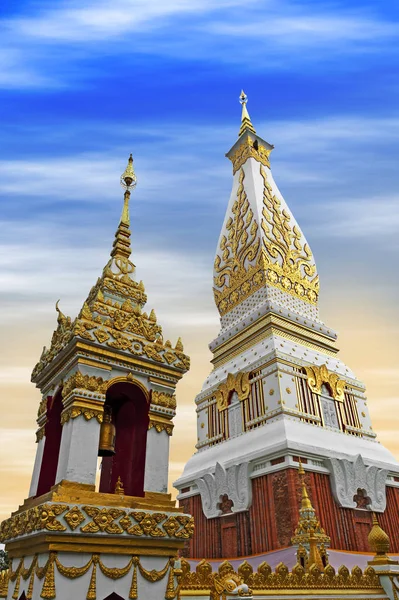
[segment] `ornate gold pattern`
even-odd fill
[[[125,515],[125,511],[115,508],[101,508],[90,506],[83,506],[83,509],[92,520],[80,529],[85,533],[96,533],[100,531],[112,534],[122,534],[123,530],[120,525],[114,522],[118,518]]]
[[[329,387],[334,398],[339,401],[345,401],[344,391],[346,384],[347,383],[343,380],[335,373],[330,372],[325,364],[319,367],[315,365],[309,367],[305,367],[307,378],[307,383],[312,391],[317,394],[321,394],[321,388],[323,384],[327,384]]]
[[[232,392],[236,391],[240,401],[244,401],[248,398],[250,391],[249,373],[240,372],[235,375],[229,373],[225,383],[221,383],[215,393],[217,404],[219,411],[225,410],[228,406],[229,399]]]
[[[87,420],[91,420],[92,418],[96,418],[99,423],[102,423],[103,417],[103,409],[98,409],[87,408],[79,406],[72,406],[65,410],[64,410],[61,416],[61,424],[63,425],[71,419],[79,418],[77,417],[82,416]]]
[[[291,217],[288,212],[281,208],[281,203],[277,196],[273,195],[271,186],[268,181],[266,173],[261,165],[260,172],[264,182],[263,201],[264,207],[262,220],[264,260],[267,266],[267,279],[270,284],[311,303],[316,304],[318,296],[319,282],[316,272],[316,266],[311,262],[312,254],[309,247],[301,242],[302,235],[298,227],[290,223]]]
[[[228,238],[223,235],[220,242],[221,257],[218,253],[215,258],[214,269],[216,274],[214,278],[214,292],[216,304],[222,303],[222,308],[227,292],[231,294],[230,301],[235,302],[239,298],[239,293],[236,289],[247,277],[252,261],[256,258],[260,245],[260,240],[258,235],[259,227],[249,203],[243,184],[245,175],[242,169],[239,178],[239,186],[237,192],[237,199],[232,208],[233,217],[229,218],[226,224],[226,228],[228,232]]]
[[[370,548],[375,555],[372,561],[369,561],[369,564],[398,564],[398,562],[391,559],[387,556],[388,551],[389,553],[390,541],[389,537],[386,533],[380,526],[375,513],[373,513],[372,528],[368,536],[368,541]]]
[[[85,517],[81,511],[78,506],[75,506],[67,512],[63,517],[71,530],[75,530],[85,519]]]
[[[255,593],[267,590],[322,590],[326,592],[331,589],[331,594],[347,590],[367,591],[384,594],[377,574],[371,566],[367,567],[364,572],[358,567],[354,567],[350,573],[346,566],[341,566],[336,573],[334,568],[329,564],[322,574],[315,564],[308,573],[299,565],[293,568],[291,573],[284,563],[277,564],[274,572],[266,562],[262,562],[258,567],[257,571],[253,573],[253,568],[246,561],[239,566],[237,574],[230,563],[226,561],[220,565],[218,573],[212,572],[212,567],[210,563],[204,560],[199,562],[195,571],[191,573],[191,567],[189,562],[182,558],[181,563],[182,570],[181,589],[194,592],[200,590],[204,591],[208,590],[216,592],[215,585],[215,578],[219,581],[227,574],[234,574],[238,576],[241,583],[246,583]],[[213,595],[213,599],[221,597]]]
[[[232,155],[228,156],[229,160],[232,162],[233,168],[233,175],[243,166],[247,159],[251,157],[265,166],[270,167],[270,162],[269,158],[272,148],[267,148],[261,143],[249,136],[245,137]]]
[[[160,432],[165,431],[170,437],[173,433],[174,424],[172,422],[168,421],[161,420],[160,416],[158,418],[151,415],[150,420],[148,425],[148,429],[155,428],[158,433],[162,433]]]
[[[107,383],[102,377],[98,377],[86,375],[83,375],[80,371],[76,371],[64,384],[62,391],[62,397],[65,398],[75,389],[82,389],[94,392],[101,394],[105,394],[107,387]]]
[[[68,504],[50,504],[46,503],[18,514],[2,522],[0,528],[0,539],[3,543],[8,540],[19,536],[37,531],[45,530],[50,531],[65,531],[66,527],[56,518],[69,509]]]
[[[152,389],[151,396],[151,403],[157,405],[172,409],[176,409],[176,397],[174,394],[170,394],[165,392],[160,392]]]
[[[111,534],[126,534],[139,537],[143,536],[156,537],[170,537],[178,540],[191,538],[194,532],[194,521],[192,517],[183,514],[171,515],[161,512],[136,511],[129,512],[116,507],[109,508],[85,505],[81,506],[74,505],[71,509],[68,504],[54,504],[46,503],[17,514],[2,522],[0,529],[0,541],[4,543],[23,535],[44,530],[54,532],[67,532],[67,527],[57,518],[62,516],[68,527],[69,531],[73,532],[78,529],[83,533],[94,534],[105,532]],[[87,523],[82,525],[86,518],[84,513],[92,519]]]
[[[28,570],[24,566],[24,558],[21,559],[16,570],[3,571],[0,575],[0,597],[7,597],[9,582],[16,582],[12,599],[19,599],[20,579],[30,580],[26,596],[27,600],[31,600],[33,595],[34,581],[35,576],[40,580],[44,579],[40,594],[41,598],[51,600],[56,598],[55,569],[64,577],[68,579],[76,579],[86,575],[92,568],[86,600],[96,600],[97,566],[105,577],[114,580],[120,579],[128,574],[133,568],[132,582],[128,598],[133,600],[138,598],[137,568],[143,578],[152,583],[159,582],[169,573],[165,594],[165,598],[172,600],[176,595],[178,588],[174,589],[173,578],[177,572],[174,568],[174,558],[168,559],[164,568],[158,571],[154,569],[150,571],[143,567],[138,556],[132,556],[125,567],[119,568],[109,568],[103,563],[99,554],[93,554],[86,564],[80,567],[66,566],[61,563],[56,552],[50,552],[48,560],[43,567],[38,567],[38,555],[34,556]],[[172,589],[176,592],[172,596]]]
[[[329,545],[331,541],[329,536],[327,536],[318,519],[315,511],[309,498],[304,478],[305,473],[302,465],[300,461],[298,473],[301,479],[301,507],[299,511],[299,519],[297,527],[291,541],[292,545],[310,545],[311,538],[315,543],[319,544]],[[318,550],[316,547],[309,556],[309,567],[316,559]]]
[[[159,528],[158,524],[166,519],[167,515],[163,513],[146,513],[134,511],[129,514],[136,520],[137,524],[131,526],[127,531],[129,533],[133,535],[140,536],[144,535],[154,537],[165,537],[166,533]]]
[[[41,373],[73,338],[81,338],[138,356],[146,356],[157,362],[164,363],[184,372],[189,368],[189,357],[183,353],[183,346],[179,338],[175,348],[163,342],[162,329],[157,322],[155,311],[151,311],[149,316],[142,310],[147,300],[143,281],[137,282],[134,278],[135,267],[130,258],[131,253],[128,204],[130,195],[129,188],[124,193],[124,206],[121,219],[116,233],[110,258],[97,282],[90,292],[77,318],[73,321],[59,310],[57,302],[56,309],[58,313],[57,328],[52,337],[50,349],[44,348],[41,357],[32,374],[32,380],[36,382],[41,379]],[[125,187],[127,181],[134,181],[128,168],[122,177]]]

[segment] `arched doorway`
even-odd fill
[[[145,394],[138,386],[128,382],[118,382],[109,388],[106,395],[105,410],[110,409],[112,413],[112,419],[116,429],[115,450],[115,455],[103,458],[100,483],[100,492],[113,493],[119,476],[123,485],[125,494],[132,496],[144,496],[144,480],[147,436],[149,417],[148,413],[149,407]]]
[[[39,496],[48,492],[55,483],[62,433],[61,416],[63,406],[61,394],[61,390],[60,390],[52,397],[49,396],[47,402],[47,410],[46,414],[47,420],[45,427],[45,442],[39,478],[36,496]]]
[[[114,592],[105,598],[103,599],[106,600],[125,600],[122,597]]]

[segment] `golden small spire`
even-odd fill
[[[387,552],[389,552],[390,542],[389,536],[387,534],[380,526],[376,514],[373,512],[372,519],[372,527],[368,536],[368,541],[370,548],[375,554],[375,555],[372,561],[367,561],[371,564],[398,564],[397,561],[394,561],[387,556]]]
[[[317,543],[317,539],[315,533],[313,529],[311,529],[309,535],[309,550],[308,561],[306,567],[308,571],[312,565],[316,565],[322,573],[324,571],[324,567]]]
[[[314,510],[309,497],[308,494],[305,482],[303,480],[302,483],[302,493],[301,506],[301,510],[307,510],[314,511]]]
[[[125,188],[124,197],[124,202],[120,222],[115,237],[111,254],[112,257],[121,256],[128,259],[131,253],[130,246],[130,230],[129,203],[131,191],[137,185],[137,179],[134,171],[132,154],[130,154],[127,166],[120,179],[121,186]]]
[[[247,102],[247,96],[242,89],[240,96],[240,102],[242,106],[242,110],[241,125],[239,132],[239,137],[247,130],[255,134],[257,133],[252,123],[246,106]]]
[[[115,490],[114,492],[115,494],[124,495],[124,487],[120,477],[120,475],[117,480],[117,482],[115,486]]]
[[[300,457],[298,470],[299,480],[301,487],[301,506],[299,510],[299,518],[297,527],[291,541],[294,545],[299,544],[306,545],[310,543],[311,534],[319,545],[321,543],[329,545],[331,539],[326,534],[324,530],[321,526],[311,502],[308,493],[304,478],[305,473]]]

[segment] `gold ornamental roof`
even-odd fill
[[[131,253],[129,207],[131,192],[137,182],[133,167],[133,159],[131,154],[127,166],[121,177],[121,184],[125,188],[123,209],[114,240],[110,258],[97,282],[92,288],[77,318],[73,320],[62,313],[57,304],[56,309],[58,313],[57,328],[53,333],[50,348],[44,348],[40,360],[33,370],[32,381],[37,382],[41,380],[42,374],[58,354],[76,337],[107,348],[132,354],[176,370],[182,374],[188,370],[190,364],[189,357],[184,354],[180,337],[174,347],[169,340],[164,340],[161,326],[158,323],[154,309],[147,313],[144,309],[147,299],[143,282],[135,280],[135,266],[130,259]]]

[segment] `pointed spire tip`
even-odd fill
[[[243,89],[240,95],[239,100],[242,106],[242,110],[241,125],[239,132],[239,137],[246,131],[256,134],[256,131],[252,123],[248,112],[246,107],[248,98]]]

